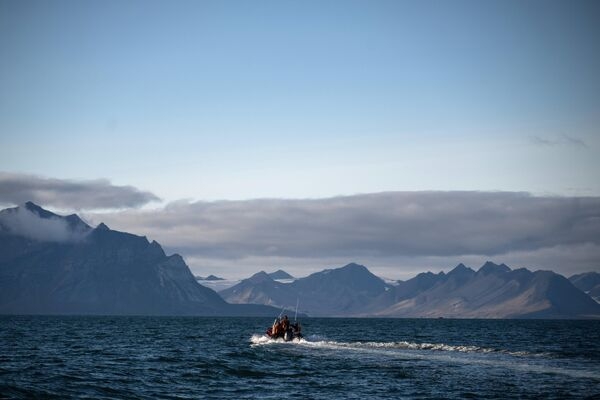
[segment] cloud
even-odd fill
[[[0,172],[0,204],[21,204],[27,201],[31,201],[46,206],[52,206],[60,208],[81,210],[104,209],[112,209],[138,207],[153,201],[160,201],[158,197],[152,193],[140,190],[131,186],[117,186],[104,179],[90,180],[65,180],[41,177],[33,175]]]
[[[185,202],[172,203],[161,209],[149,211],[131,210],[109,214],[86,216],[97,221],[104,220],[112,227],[150,236],[168,247],[185,255],[227,260],[250,258],[344,258],[350,260],[407,257],[450,257],[476,255],[492,256],[522,252],[533,252],[540,249],[587,244],[600,245],[600,197],[538,197],[526,193],[502,192],[390,192],[311,200],[262,199],[245,201]]]
[[[567,136],[568,135],[563,135],[563,140],[564,142],[574,146],[585,147],[587,148],[588,146],[586,142],[581,139],[573,137]]]
[[[527,268],[533,271],[541,269],[550,270],[569,276],[578,273],[600,270],[600,245],[583,244],[550,247],[535,250],[510,252],[493,256],[480,254],[447,256],[405,256],[399,255],[386,257],[366,256],[309,257],[304,258],[269,256],[257,257],[251,256],[236,260],[206,257],[199,255],[184,256],[185,261],[196,275],[207,275],[213,273],[229,279],[239,279],[246,278],[256,272],[262,270],[269,272],[282,268],[296,277],[302,277],[327,268],[336,268],[353,261],[365,265],[378,276],[393,279],[407,280],[422,272],[429,271],[436,273],[442,271],[448,272],[458,264],[463,263],[468,266],[477,269],[487,261],[506,264],[513,268]]]
[[[530,140],[532,144],[542,146],[552,146],[558,144],[558,142],[556,141],[541,137],[537,136],[530,136]]]
[[[0,230],[5,229],[14,234],[41,241],[62,242],[72,242],[82,240],[89,231],[70,228],[68,222],[64,219],[57,217],[42,218],[37,214],[32,212],[26,208],[21,206],[17,208],[4,210],[0,214]]]
[[[563,134],[563,135],[557,138],[551,138],[536,136],[530,136],[530,140],[534,145],[543,146],[571,146],[587,148],[588,146],[586,142],[581,139]]]

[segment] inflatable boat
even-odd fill
[[[265,333],[269,338],[274,339],[282,339],[287,342],[295,339],[299,339],[303,337],[301,331],[301,327],[298,322],[290,323],[286,315],[282,318],[276,318],[272,326],[267,329]]]

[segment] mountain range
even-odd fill
[[[363,317],[368,316],[391,317],[460,318],[600,318],[600,305],[563,276],[550,271],[530,271],[524,268],[513,270],[506,265],[487,262],[476,271],[460,264],[447,273],[422,273],[411,279],[390,284],[373,274],[364,266],[352,263],[340,268],[324,270],[288,283],[277,282],[264,272],[260,272],[232,287],[219,292],[223,298],[232,303],[257,303],[292,309],[298,300],[301,311],[313,316],[342,316]]]
[[[0,210],[0,314],[88,314],[121,315],[278,315],[282,306],[292,310],[299,302],[300,312],[314,316],[468,318],[600,318],[600,305],[597,301],[600,288],[600,274],[594,272],[572,276],[568,279],[551,271],[530,271],[523,268],[514,270],[503,264],[486,263],[476,271],[460,264],[447,273],[422,273],[407,281],[387,282],[371,273],[365,266],[353,263],[340,268],[327,269],[296,280],[282,269],[269,274],[262,271],[218,293],[198,283],[179,254],[166,255],[160,244],[145,237],[113,230],[101,223],[94,229],[75,214],[60,216],[29,202],[21,206]],[[207,282],[228,282],[209,276]]]
[[[144,237],[112,230],[102,223],[95,228],[90,227],[76,215],[60,216],[29,202],[21,206],[0,211],[0,314],[85,314],[130,315],[272,315],[276,310],[260,305],[232,305],[227,303],[214,291],[198,284],[181,256],[176,254],[167,256],[159,244]]]

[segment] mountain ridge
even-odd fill
[[[146,237],[112,230],[102,223],[93,229],[76,216],[60,216],[29,202],[22,206],[0,211],[0,222],[3,228],[0,232],[0,313],[13,314],[85,314],[118,315],[273,315],[275,310],[261,305],[241,306],[228,304],[214,291],[198,284],[182,257],[177,254],[167,256],[158,242],[150,242]],[[44,234],[35,234],[35,228],[44,227]]]
[[[275,282],[259,273],[235,286],[218,293],[230,302],[262,303],[282,307],[291,305],[294,298],[299,299],[302,311],[314,316],[393,317],[464,318],[600,318],[600,306],[563,276],[550,271],[530,271],[524,268],[512,270],[506,264],[498,264],[488,261],[476,271],[461,263],[447,273],[424,272],[406,281],[398,281],[396,285],[390,285],[374,275],[364,266],[352,263],[340,268],[324,270],[285,284]],[[258,281],[257,276],[261,277],[259,285],[252,282]]]
[[[218,293],[199,284],[179,254],[167,255],[159,243],[134,234],[112,230],[102,222],[93,228],[75,214],[60,216],[30,202],[21,206],[0,210],[0,313],[20,314],[186,315],[276,315],[281,307],[293,308],[299,301],[301,312],[315,316],[467,318],[600,318],[600,306],[591,296],[599,288],[600,274],[592,273],[575,275],[568,279],[551,271],[518,269],[488,261],[476,271],[461,263],[446,273],[423,272],[408,280],[389,284],[358,263],[350,263],[342,267],[326,269],[298,279],[274,279],[286,271],[280,270],[270,274],[261,271],[233,286]]]

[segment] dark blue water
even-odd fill
[[[0,317],[0,398],[284,398],[289,396],[318,399],[431,398],[600,398],[600,321],[448,320],[376,319],[306,319],[302,321],[307,340],[294,343],[273,342],[260,336],[272,319],[258,318],[79,317]]]

